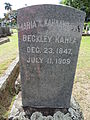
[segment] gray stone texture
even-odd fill
[[[20,64],[21,80],[22,86],[22,103],[24,107],[26,106],[44,108],[69,108],[71,95],[72,91],[73,82],[75,74],[76,67],[78,55],[83,26],[84,23],[85,13],[83,12],[70,7],[59,5],[34,5],[36,6],[32,6],[24,8],[18,10],[18,29],[19,42]]]
[[[10,120],[84,120],[83,115],[81,111],[80,107],[77,101],[72,97],[71,96],[70,106],[67,113],[64,114],[63,112],[56,110],[53,115],[48,115],[46,116],[42,114],[43,113],[37,111],[30,115],[30,112],[28,116],[27,114],[23,108],[22,106],[22,102],[21,91],[17,96],[12,108],[10,114],[8,118]]]
[[[9,36],[11,35],[10,30],[10,28],[8,27],[0,27],[0,37],[4,37]]]

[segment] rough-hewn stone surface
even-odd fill
[[[9,36],[11,35],[10,30],[10,28],[8,27],[0,27],[0,37],[4,37]]]
[[[50,114],[46,116],[41,113],[42,112],[37,111],[32,114],[30,113],[29,109],[25,112],[26,111],[22,108],[22,104],[21,93],[19,93],[17,97],[16,98],[16,99],[14,103],[8,119],[11,120],[84,120],[82,113],[80,109],[80,106],[79,105],[73,97],[71,98],[70,107],[67,112],[67,113],[64,114],[63,112],[59,111],[56,109],[53,115],[50,115]]]
[[[76,9],[70,7],[59,5],[37,5],[28,7],[18,10],[18,11],[19,41],[20,64],[20,65],[22,88],[22,98],[23,106],[37,107],[42,108],[42,107],[61,108],[68,108],[70,104],[70,100],[72,89],[73,83],[76,67],[77,60],[80,43],[82,32],[84,22],[85,14],[85,13]]]

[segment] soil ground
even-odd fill
[[[75,80],[73,88],[73,95],[79,103],[83,112],[84,116],[84,119],[86,120],[90,120],[90,37],[83,37],[81,43],[80,49],[78,62],[77,67],[75,78]]]

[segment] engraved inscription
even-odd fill
[[[61,54],[72,55],[72,49],[62,48],[56,48],[55,50],[52,48],[46,48],[48,47],[44,48],[43,48],[42,52],[41,50],[38,46],[36,47],[27,47],[27,53],[33,53],[31,54],[35,53],[40,54],[40,53],[49,54],[55,54],[53,53],[57,54]]]
[[[71,24],[68,22],[62,21],[58,19],[51,19],[47,18],[49,19],[45,18],[47,19],[41,20],[40,19],[36,20],[28,21],[21,24],[18,24],[18,28],[23,31],[23,30],[27,30],[35,28],[43,27],[48,26],[58,26],[60,30],[62,29],[63,31],[63,29],[68,32],[68,29],[72,32],[80,33],[81,31],[80,26],[77,22],[77,24],[71,23]]]
[[[36,57],[28,57],[27,59],[27,63],[44,63],[44,62],[48,64],[60,64],[58,65],[63,64],[63,65],[68,64],[66,65],[70,64],[71,60],[69,58],[67,59],[59,58],[51,59],[53,58],[48,58],[45,60],[44,58]]]
[[[28,56],[27,61],[28,65],[30,63],[34,64],[32,63],[43,64],[41,63],[51,64],[66,65],[64,64],[68,65],[72,62],[72,58],[73,52],[72,47],[69,47],[68,49],[68,43],[71,46],[75,46],[77,43],[77,38],[69,35],[70,34],[63,36],[57,32],[54,36],[54,33],[53,35],[43,34],[23,34],[22,39],[23,43],[28,43],[28,47],[27,45],[26,50]],[[80,33],[79,24],[78,27],[71,23],[70,25],[68,22],[61,21],[56,19],[46,19],[42,21],[40,20],[35,20],[24,23],[18,26],[22,30],[34,29],[33,28],[49,26],[49,27],[51,26],[55,26],[53,27],[57,26],[60,29],[61,28],[63,32],[63,28],[65,33],[67,29],[67,34],[69,30],[70,33],[70,30],[74,32],[75,32],[79,31],[77,30],[78,28]],[[51,47],[56,44],[61,46],[60,47],[56,46],[58,47]],[[49,47],[45,47],[44,43],[45,44],[48,43]],[[46,57],[40,57],[40,54],[44,55]],[[42,47],[38,46],[38,43],[42,45]],[[62,55],[65,55],[66,57],[65,59],[65,56],[63,59]],[[55,56],[55,54],[59,57],[52,57]],[[51,57],[47,57],[49,54]],[[69,56],[71,58],[67,58]],[[38,58],[37,56],[38,54]]]
[[[56,58],[54,61],[52,58],[48,58],[47,60],[47,64],[64,64],[62,65],[68,64],[66,65],[70,64],[71,60],[68,58],[69,59]]]
[[[61,48],[57,48],[56,51],[57,54],[68,54],[68,55],[72,54],[72,49],[70,49],[64,48],[66,49]]]
[[[66,58],[68,59],[60,57],[61,55],[72,56],[73,53],[72,48],[68,47],[70,48],[65,47],[61,46],[63,47],[56,47],[54,48],[50,45],[53,44],[70,44],[74,46],[77,42],[77,40],[74,36],[74,39],[73,37],[65,36],[56,35],[56,36],[37,35],[38,36],[34,35],[28,34],[30,35],[23,35],[23,42],[29,42],[30,44],[30,45],[28,44],[27,48],[26,46],[26,51],[29,57],[28,56],[27,61],[28,65],[30,63],[34,64],[32,63],[36,63],[39,64],[37,63],[43,64],[41,63],[52,64],[56,64],[60,65],[61,64],[66,65],[64,64],[68,65],[72,62],[71,58]],[[32,46],[31,43],[36,43],[42,44],[42,42],[44,46],[45,43],[48,43],[49,45],[49,47],[46,47],[42,46],[42,48],[40,48],[37,44],[37,46],[35,45],[34,47],[34,44]],[[39,57],[40,54],[47,56],[43,58]],[[59,57],[57,58],[53,58],[53,55],[55,55],[56,53],[58,57],[59,54]],[[52,57],[48,58],[47,57],[50,53],[51,56],[52,54]],[[31,56],[33,55],[37,56],[36,55],[37,53],[38,57],[33,57]]]
[[[58,36],[60,35],[52,36],[48,36],[44,35],[46,36],[40,35],[37,36],[33,35],[23,35],[23,40],[24,42],[28,42],[32,43],[30,42],[36,43],[34,42],[39,43],[49,43],[53,42],[58,43],[62,43],[71,44],[75,44],[76,42],[76,38],[75,37],[65,36]]]
[[[41,53],[40,48],[38,47],[27,47],[27,53]]]
[[[39,58],[35,57],[28,57],[27,62],[28,63],[43,63],[43,58],[37,57]]]

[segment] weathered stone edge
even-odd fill
[[[6,43],[6,42],[10,42],[10,40],[11,39],[7,38],[5,39],[1,41],[0,40],[0,45]]]
[[[14,75],[15,77],[15,74],[19,74],[19,57],[17,57],[10,65],[7,70],[6,70],[4,75],[1,77],[0,78],[0,91],[6,90],[5,89],[7,84],[11,77],[12,78]],[[17,70],[17,73],[16,72]]]

